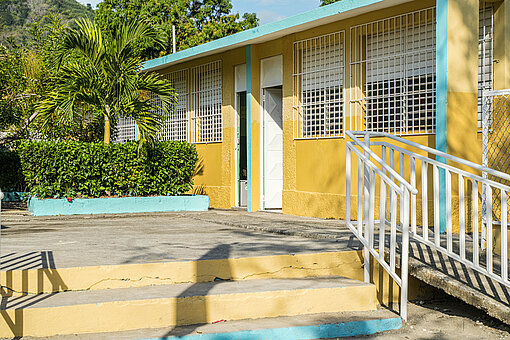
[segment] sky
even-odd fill
[[[239,12],[241,15],[246,12],[255,12],[260,20],[260,24],[264,24],[280,20],[318,7],[320,2],[319,0],[231,0],[233,5],[233,13]],[[83,4],[90,3],[94,8],[102,0],[76,0]]]

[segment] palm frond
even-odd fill
[[[67,28],[62,40],[55,52],[54,66],[58,69],[61,67],[63,59],[71,53],[75,51],[90,62],[95,65],[100,62],[105,53],[105,43],[102,32],[98,25],[87,19],[76,20],[77,28]]]

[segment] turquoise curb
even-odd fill
[[[27,195],[28,195],[28,193],[22,192],[4,192],[3,191],[4,197],[2,200],[2,202],[18,202],[23,201],[23,197]]]
[[[69,202],[67,199],[43,199],[31,198],[28,203],[28,210],[35,216],[77,215],[78,214],[107,214],[130,213],[155,212],[194,211],[208,211],[209,201],[208,196],[200,195],[191,195],[189,196],[167,196],[145,197],[94,198],[90,199],[74,199]]]
[[[360,321],[355,321],[343,323],[324,324],[320,325],[292,327],[286,328],[264,329],[253,330],[225,333],[199,334],[180,336],[164,336],[159,338],[145,339],[146,340],[166,339],[170,340],[173,339],[194,340],[196,339],[205,340],[284,340],[331,338],[350,337],[354,336],[369,335],[395,329],[400,329],[402,326],[402,318],[391,318],[389,319],[384,319]]]

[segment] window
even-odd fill
[[[186,69],[164,75],[165,78],[170,81],[178,96],[177,106],[175,106],[175,110],[170,120],[165,125],[162,130],[160,138],[162,140],[168,140],[187,141],[187,122],[188,100],[187,86],[188,70]]]
[[[294,138],[313,138],[340,137],[343,133],[343,103],[344,93],[343,89],[344,71],[344,32],[335,33],[300,41],[294,42],[294,69],[293,80],[294,102],[293,108],[294,114]]]
[[[478,54],[479,58],[478,71],[478,128],[482,129],[482,92],[485,90],[493,90],[493,27],[494,9],[492,5],[481,1],[479,12],[479,41]]]
[[[351,28],[351,87],[354,91],[354,97],[350,103],[352,118],[350,122],[350,129],[363,129],[367,131],[384,132],[399,134],[435,133],[435,94],[436,90],[435,67],[436,52],[435,31],[435,7],[357,26]]]
[[[119,117],[118,120],[115,133],[116,134],[115,143],[122,143],[128,141],[134,141],[136,138],[136,130],[135,121],[131,118]]]
[[[222,65],[221,61],[216,61],[211,63],[198,66],[191,69],[190,84],[191,88],[190,109],[191,118],[190,123],[190,142],[197,143],[222,142]]]

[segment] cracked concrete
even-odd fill
[[[2,248],[2,270],[37,268],[61,268],[79,266],[157,262],[177,260],[213,259],[268,255],[289,254],[362,249],[359,243],[341,221],[291,216],[272,213],[212,210],[208,212],[192,213],[178,213],[53,217],[36,218],[19,214],[11,214],[3,217]],[[416,260],[410,260],[410,273],[419,279],[482,309],[508,323],[510,319],[508,303],[488,298],[478,290],[455,279],[455,275],[450,273],[445,274]],[[161,278],[141,278],[141,280],[160,280]]]
[[[293,236],[283,233],[269,233],[263,225],[286,224],[289,228],[299,221],[301,228],[313,229],[316,223],[326,223],[334,226],[334,222],[317,219],[297,218],[274,214],[261,214],[265,217],[260,221],[261,225],[244,229],[239,228],[239,222],[243,220],[253,220],[253,216],[242,216],[247,212],[238,212],[232,215],[219,211],[201,213],[185,213],[137,214],[125,215],[36,217],[8,214],[2,216],[2,270],[14,270],[44,268],[61,268],[83,266],[110,265],[206,259],[234,258],[269,255],[308,253],[359,249],[359,244],[347,232],[334,239],[325,234],[321,239],[312,240],[298,235]],[[230,225],[225,222],[230,219]]]

